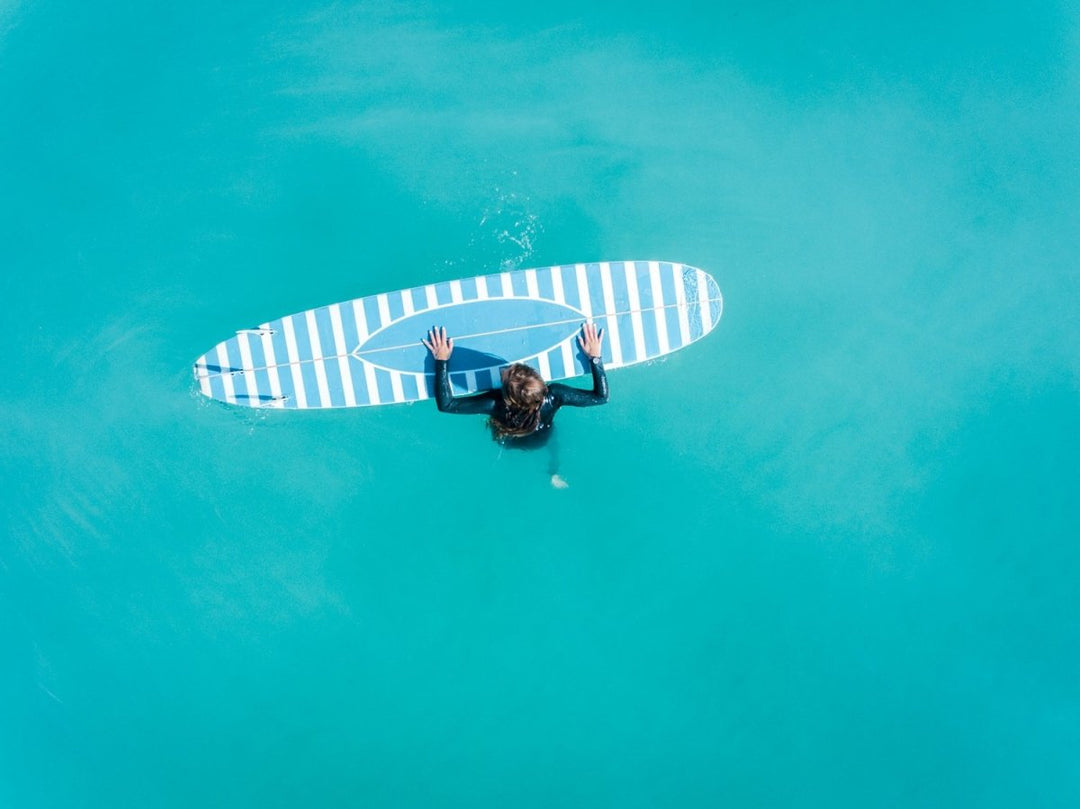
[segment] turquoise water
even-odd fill
[[[703,17],[697,4],[472,4],[267,2],[159,4],[0,0],[0,283],[6,352],[0,436],[4,526],[0,552],[0,805],[15,807],[716,807],[1074,807],[1080,802],[1080,492],[1077,487],[1080,293],[1080,15],[1075,4],[725,5]],[[323,413],[254,413],[212,404],[195,394],[189,363],[236,328],[335,300],[512,267],[619,258],[665,258],[706,268],[725,291],[725,318],[709,338],[657,364],[614,372],[609,406],[559,414],[565,492],[549,488],[541,455],[498,452],[476,419],[441,417],[430,404]]]

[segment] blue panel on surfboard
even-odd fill
[[[242,330],[201,356],[193,367],[202,394],[235,405],[297,409],[364,406],[424,400],[432,396],[433,361],[421,340],[432,326],[444,326],[456,344],[450,363],[452,385],[459,396],[499,386],[499,368],[518,361],[534,366],[549,381],[587,374],[587,367],[576,339],[585,320],[593,320],[604,332],[604,361],[609,370],[654,359],[684,347],[712,331],[721,316],[724,303],[716,280],[700,269],[673,262],[629,261],[555,266],[494,274],[375,295],[309,310]]]

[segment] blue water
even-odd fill
[[[0,805],[15,807],[1072,807],[1080,804],[1080,485],[1080,321],[1074,311],[1080,290],[1080,13],[1074,3],[727,5],[546,2],[540,5],[310,2],[148,3],[0,0],[0,293],[6,362],[0,401]],[[560,413],[562,492],[548,486],[545,457],[498,450],[478,420],[441,416],[429,404],[321,413],[241,412],[197,396],[189,363],[235,329],[336,300],[508,268],[622,258],[677,260],[709,270],[725,293],[725,318],[709,338],[659,363],[613,372],[608,407]]]

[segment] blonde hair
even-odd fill
[[[541,407],[548,393],[547,385],[537,371],[531,367],[520,363],[516,363],[507,367],[502,389],[503,405],[500,419],[494,415],[489,418],[489,425],[496,441],[507,437],[520,437],[533,433],[539,424]]]

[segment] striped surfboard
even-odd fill
[[[702,270],[682,264],[659,261],[622,261],[564,265],[499,273],[380,294],[313,309],[239,331],[196,360],[193,371],[201,394],[234,405],[295,409],[350,407],[409,402],[432,398],[434,363],[421,341],[431,326],[444,326],[456,345],[449,365],[452,385],[459,396],[500,386],[500,368],[515,362],[530,364],[548,381],[588,374],[586,361],[575,340],[584,321],[593,320],[602,330],[605,367],[614,369],[662,357],[703,337],[715,327],[722,313],[722,297],[716,281]]]

